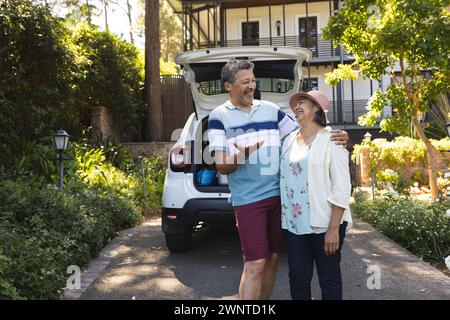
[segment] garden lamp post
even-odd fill
[[[59,130],[53,134],[56,149],[57,149],[59,156],[58,161],[59,159],[59,188],[61,192],[63,188],[63,170],[65,157],[64,156],[64,152],[67,148],[69,139],[69,135],[63,130]]]

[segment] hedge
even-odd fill
[[[137,225],[142,221],[142,215],[128,202],[113,193],[102,195],[92,192],[88,189],[78,193],[62,193],[50,185],[43,188],[37,184],[5,180],[0,182],[0,248],[0,299],[60,299],[68,275],[66,271],[69,265],[85,266],[119,230]]]
[[[354,194],[355,201],[352,205],[352,211],[360,216],[366,221],[381,231],[387,236],[426,261],[442,263],[443,259],[450,254],[450,218],[447,213],[450,208],[450,203],[444,201],[436,202],[426,202],[403,196],[397,196],[369,199],[363,192],[359,191]]]

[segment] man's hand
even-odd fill
[[[342,130],[337,129],[331,131],[331,141],[333,141],[338,145],[342,145],[345,147],[346,147],[349,139],[348,134],[347,132]]]
[[[230,144],[229,147],[234,147],[238,150],[231,153],[233,154],[228,154],[224,151],[216,151],[214,157],[217,169],[221,174],[228,174],[235,171],[240,164],[244,164],[247,157],[253,152],[259,148],[264,144],[264,141],[260,141],[251,145],[245,146],[235,143],[234,145]]]
[[[244,155],[245,159],[247,159],[250,155],[252,153],[258,149],[263,145],[265,141],[264,140],[262,141],[258,141],[257,143],[245,146],[238,143],[236,143],[234,144],[237,149],[239,150],[240,154]]]

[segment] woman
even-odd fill
[[[283,144],[280,167],[280,181],[282,208],[282,227],[285,231],[288,250],[289,276],[291,295],[292,299],[311,299],[311,281],[313,273],[313,261],[316,265],[323,299],[329,299],[338,300],[342,299],[342,283],[340,266],[341,250],[346,229],[351,227],[352,221],[349,209],[351,187],[348,160],[348,152],[345,148],[330,141],[330,134],[331,128],[327,127],[326,113],[328,109],[329,103],[325,94],[319,91],[311,91],[307,93],[301,92],[292,96],[289,103],[301,128],[293,132],[286,138]]]

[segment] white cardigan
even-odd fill
[[[342,146],[337,145],[330,140],[331,132],[331,127],[326,127],[318,133],[311,147],[308,160],[308,187],[310,207],[310,222],[313,227],[328,227],[332,212],[332,204],[345,209],[342,221],[348,221],[347,231],[351,229],[353,223],[349,206],[351,194],[351,185],[348,159],[349,151]],[[295,140],[299,130],[296,130],[288,135],[283,143],[281,156],[283,156]]]

